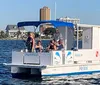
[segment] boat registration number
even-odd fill
[[[81,71],[88,70],[88,66],[79,66],[79,70]]]

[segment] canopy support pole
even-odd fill
[[[79,29],[78,25],[76,25],[77,31],[77,50],[78,50],[79,38]]]
[[[42,26],[39,26],[40,35],[39,39],[40,37],[40,42],[41,40],[41,28],[40,27]]]

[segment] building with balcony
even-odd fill
[[[11,37],[16,38],[18,34],[18,33],[23,36],[24,36],[27,31],[26,31],[24,27],[20,27],[19,29],[16,25],[7,25],[6,30],[6,32],[10,38]]]

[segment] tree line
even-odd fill
[[[8,36],[8,34],[3,31],[0,31],[0,39],[7,38]]]
[[[43,33],[45,36],[45,38],[50,38],[48,37],[49,35],[53,36],[56,31],[56,29],[54,28],[48,28],[44,30]],[[0,39],[9,38],[9,35],[3,31],[1,31],[0,34]],[[17,39],[21,34],[21,32],[19,30],[17,33],[16,32],[14,36],[17,36]],[[35,38],[39,38],[40,37],[39,32],[35,32]],[[77,32],[74,32],[74,36],[76,39],[77,35]],[[28,35],[28,31],[26,34],[25,32],[25,36],[22,36],[26,38]],[[82,37],[82,32],[79,32],[79,37]],[[44,38],[44,37],[43,36],[43,38]]]

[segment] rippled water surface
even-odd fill
[[[0,40],[0,85],[39,85],[43,84],[42,85],[46,84],[50,84],[50,85],[54,84],[65,85],[100,85],[100,74],[86,75],[74,76],[70,76],[66,77],[68,76],[56,77],[44,77],[41,79],[35,79],[37,78],[29,79],[18,79],[12,78],[11,74],[10,73],[10,68],[8,67],[3,66],[2,62],[3,63],[6,63],[11,62],[11,58],[12,52],[11,54],[12,50],[20,50],[25,48],[25,46],[24,41],[18,40]],[[45,43],[44,46],[47,45],[48,42],[46,41],[42,41]]]

